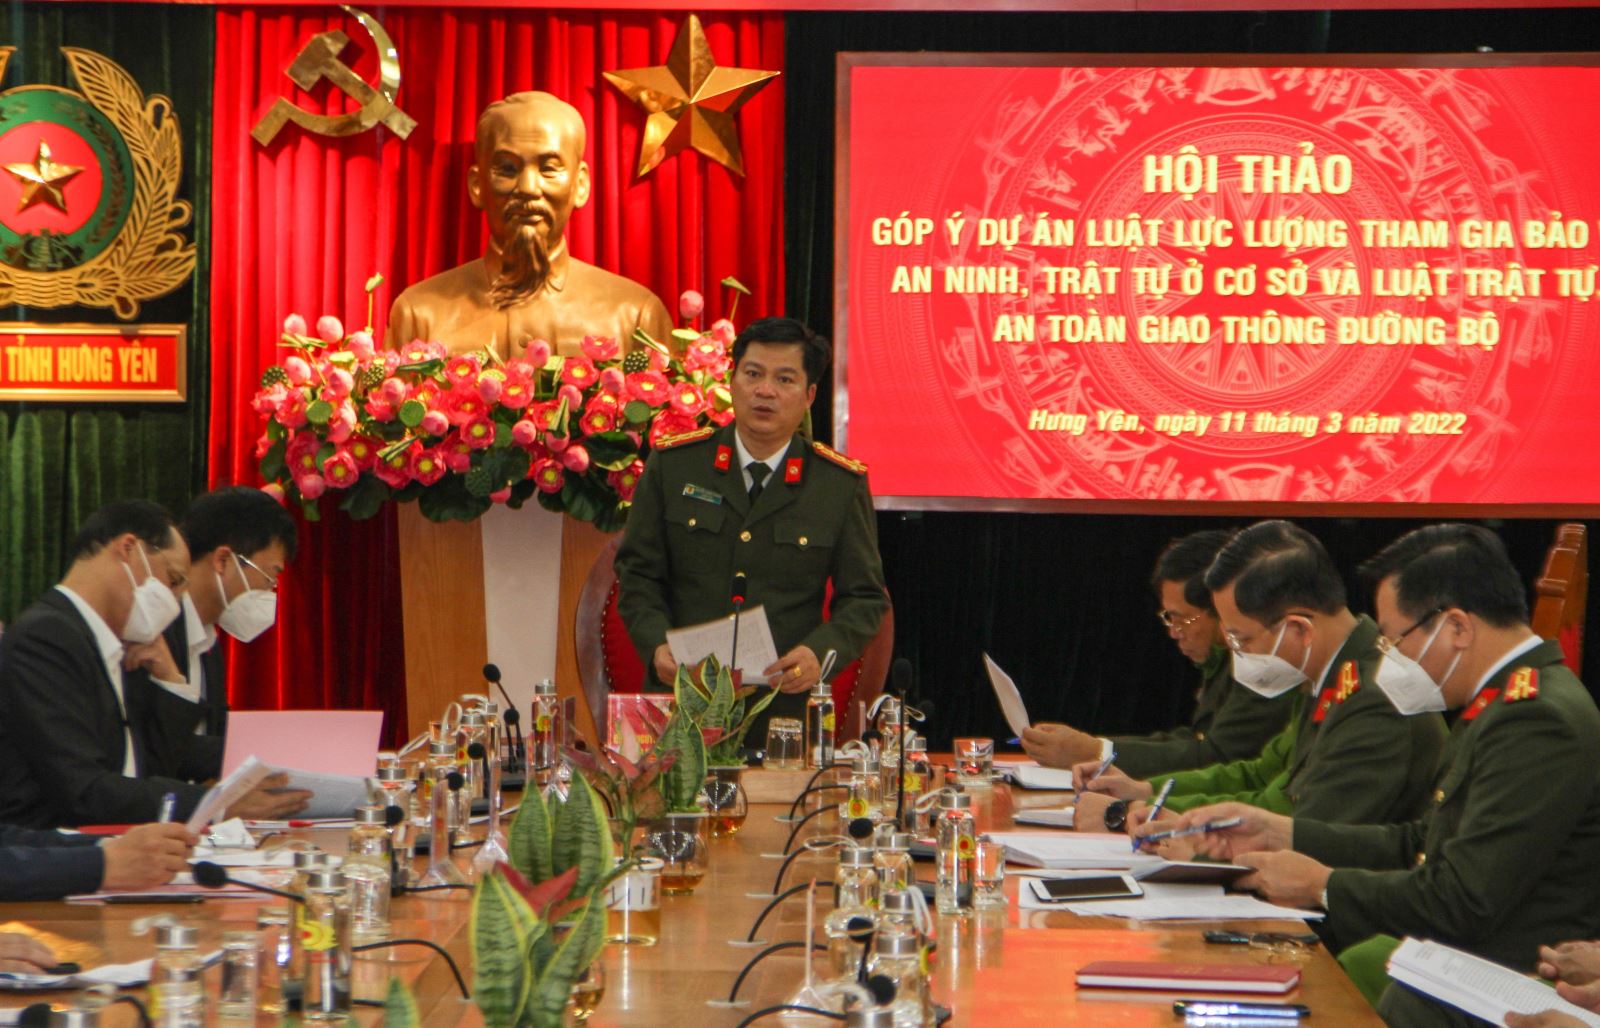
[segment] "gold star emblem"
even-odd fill
[[[48,145],[42,138],[38,145],[37,155],[33,164],[19,163],[6,165],[4,169],[16,179],[22,188],[18,213],[40,204],[48,204],[63,213],[68,213],[62,187],[85,169],[54,162]]]
[[[676,37],[665,65],[603,73],[607,80],[648,113],[636,174],[642,177],[666,159],[689,147],[743,176],[742,155],[733,115],[779,72],[717,66],[698,17],[690,13]]]

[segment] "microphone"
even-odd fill
[[[913,670],[910,660],[902,656],[893,661],[890,671],[890,690],[900,698],[897,706],[896,743],[899,754],[900,766],[895,778],[895,824],[903,824],[904,820],[905,734],[906,701],[913,684]]]
[[[880,1006],[886,1006],[892,1003],[895,997],[897,990],[893,979],[886,975],[876,974],[868,977],[863,984],[872,995],[874,1002]]]
[[[487,663],[483,666],[482,674],[486,682],[493,685],[501,694],[507,707],[500,718],[509,731],[511,759],[502,770],[520,772],[526,759],[525,746],[520,730],[520,715],[503,684],[501,672],[495,663]]]
[[[747,576],[745,572],[739,571],[734,573],[730,598],[733,608],[733,626],[730,659],[730,673],[738,668],[737,654],[738,640],[741,612],[746,601],[747,583]]]
[[[305,903],[304,897],[299,894],[262,885],[232,877],[221,865],[208,861],[200,861],[192,865],[191,872],[196,884],[209,889],[218,889],[230,884],[291,900],[297,903]]]
[[[869,817],[858,817],[849,822],[845,832],[853,839],[858,841],[870,838],[874,835],[874,823]]]

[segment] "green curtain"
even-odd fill
[[[200,253],[195,275],[184,288],[142,305],[136,322],[188,324],[188,400],[181,404],[68,404],[0,403],[0,622],[11,620],[61,576],[65,551],[80,521],[105,503],[135,497],[153,499],[179,514],[205,482],[209,320],[207,313],[210,138],[214,13],[199,5],[14,3],[0,5],[0,45],[16,47],[0,90],[36,83],[76,88],[59,48],[79,46],[107,55],[124,67],[147,94],[162,93],[172,100],[184,139],[184,180],[179,194],[193,205],[195,215],[186,232]],[[75,308],[45,309],[0,307],[0,321],[116,323],[110,310]]]

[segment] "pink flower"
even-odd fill
[[[380,422],[388,422],[393,421],[396,415],[396,405],[391,402],[380,393],[374,393],[368,397],[364,404],[364,408],[369,416]]]
[[[286,428],[297,429],[307,424],[306,410],[307,406],[307,399],[304,393],[298,389],[287,390],[275,413],[275,419]]]
[[[345,451],[351,455],[360,470],[367,470],[373,468],[377,461],[381,444],[377,441],[365,436],[358,435],[352,437],[345,446]]]
[[[548,363],[553,351],[550,343],[542,339],[534,339],[528,344],[524,355],[527,361],[536,369],[541,369]]]
[[[252,407],[259,415],[268,416],[273,414],[283,401],[287,393],[286,387],[281,384],[275,384],[257,392],[250,403]]]
[[[514,423],[512,430],[512,438],[517,445],[526,448],[531,447],[538,441],[540,429],[535,422],[527,418],[523,418]]]
[[[628,375],[627,391],[630,398],[641,401],[652,407],[660,407],[668,401],[670,394],[670,383],[664,374],[659,371],[647,371]]]
[[[286,498],[282,485],[276,482],[271,482],[261,487],[261,491],[270,496],[281,504],[285,502]]]
[[[616,489],[621,499],[626,502],[631,501],[635,491],[644,466],[642,461],[636,460],[626,467],[609,473],[608,478],[609,483]]]
[[[581,344],[581,350],[593,361],[602,362],[616,359],[620,354],[620,348],[616,340],[608,337],[590,336],[585,336]]]
[[[338,444],[343,443],[350,439],[354,433],[357,426],[357,417],[355,412],[348,402],[342,402],[336,409],[328,424],[328,441]]]
[[[680,316],[683,320],[692,322],[703,313],[705,304],[704,297],[699,292],[692,290],[686,290],[680,295],[679,304],[679,310]]]
[[[321,444],[315,435],[309,432],[303,432],[293,435],[286,448],[285,461],[291,476],[297,477],[304,475],[317,473],[318,467],[316,456]]]
[[[450,359],[445,366],[445,374],[447,378],[453,385],[458,386],[468,385],[475,381],[480,372],[480,364],[476,357],[469,355],[458,355]]]
[[[448,469],[441,455],[434,449],[416,447],[410,455],[408,469],[412,478],[425,486],[436,484],[446,473]]]
[[[500,400],[503,394],[505,383],[504,378],[498,374],[486,373],[478,381],[478,394],[485,403],[492,406]]]
[[[593,362],[588,357],[570,357],[564,362],[561,375],[561,381],[579,389],[585,388],[597,380],[598,373]]]
[[[715,425],[719,427],[724,426],[734,421],[735,417],[735,412],[731,408],[721,411],[712,411],[708,416],[710,421]]]
[[[348,488],[357,482],[360,472],[355,460],[347,450],[341,448],[323,462],[322,469],[323,477],[329,487],[336,489]]]
[[[487,406],[476,391],[467,391],[459,389],[451,392],[444,402],[447,415],[451,424],[459,427],[467,424],[486,412]]]
[[[341,320],[332,315],[324,315],[316,322],[316,330],[319,337],[325,342],[331,345],[340,342],[344,336],[344,329]]]
[[[556,397],[557,401],[565,401],[569,412],[575,412],[581,409],[583,405],[583,393],[577,386],[565,385],[558,390]]]
[[[616,421],[615,411],[600,407],[592,407],[584,413],[579,423],[582,432],[589,435],[610,431],[615,427]]]
[[[305,499],[314,501],[324,493],[327,487],[327,481],[319,474],[310,474],[304,476],[296,477],[293,483]]]
[[[672,410],[664,410],[655,418],[650,428],[649,437],[652,446],[657,446],[661,438],[694,430],[697,426],[695,419]]]
[[[613,396],[619,396],[624,393],[626,386],[626,377],[623,371],[617,367],[610,367],[601,371],[599,381],[601,389],[606,393]]]
[[[470,470],[473,448],[456,435],[438,448],[448,469],[453,473],[463,474]]]
[[[422,449],[419,441],[407,449],[386,460],[376,462],[373,468],[374,474],[387,485],[395,489],[403,488],[410,483],[412,476],[410,470],[410,456]]]
[[[498,400],[501,405],[511,410],[520,410],[524,408],[532,401],[534,394],[534,389],[529,381],[508,375],[500,391]]]
[[[258,439],[255,448],[255,458],[258,462],[264,457],[273,445],[273,441],[267,433],[263,433]]]
[[[512,493],[510,485],[490,493],[489,497],[493,503],[507,503],[511,497]]]
[[[494,442],[496,433],[495,424],[492,419],[485,415],[476,418],[464,425],[461,429],[461,437],[467,445],[474,449],[485,449]]]
[[[405,401],[408,394],[408,388],[402,380],[394,377],[388,377],[381,382],[380,391],[384,399],[392,405],[397,406]]]
[[[559,408],[559,401],[555,400],[537,402],[530,405],[524,415],[526,419],[532,421],[537,428],[541,431],[553,429],[555,425],[556,414]]]
[[[323,371],[324,383],[324,397],[330,400],[336,400],[349,396],[354,387],[354,377],[346,370],[336,366],[324,367]]]
[[[725,385],[718,383],[710,386],[707,390],[707,397],[715,411],[720,412],[731,409],[733,401],[730,389]]]
[[[351,335],[347,343],[349,351],[363,364],[372,360],[376,353],[375,342],[370,332],[363,330]]]
[[[682,382],[674,385],[671,396],[671,403],[674,411],[691,417],[700,413],[706,406],[705,396],[699,387],[690,382]]]
[[[414,340],[401,348],[402,363],[418,363],[435,359],[442,359],[448,356],[448,352],[442,344],[436,342],[420,340]]]
[[[283,368],[290,382],[295,385],[303,385],[310,381],[311,375],[311,369],[307,361],[297,355],[291,355],[284,360]]]
[[[722,318],[712,323],[710,331],[713,338],[720,342],[727,348],[731,349],[737,336],[737,331],[730,319]]]
[[[558,454],[567,449],[571,441],[567,436],[557,434],[553,432],[546,432],[543,438],[544,445],[550,452]]]
[[[565,476],[561,463],[553,459],[547,458],[534,463],[530,469],[529,476],[534,479],[538,488],[542,491],[548,493],[559,493],[564,486]]]
[[[686,347],[684,355],[684,367],[689,370],[702,370],[714,367],[726,358],[726,350],[721,342],[708,336],[703,336]]]
[[[286,334],[301,336],[306,336],[308,329],[304,317],[297,313],[292,313],[283,320],[282,331]]]
[[[450,425],[449,419],[443,411],[435,409],[427,412],[423,417],[419,426],[423,433],[434,436],[443,436],[449,431]]]

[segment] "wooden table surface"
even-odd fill
[[[1015,876],[1005,885],[1014,905],[967,919],[940,918],[933,990],[936,1001],[953,1009],[955,1025],[1060,1025],[1172,1026],[1171,995],[1074,988],[1073,972],[1091,960],[1112,959],[1254,964],[1286,958],[1257,949],[1204,944],[1201,930],[1225,925],[1157,924],[1015,909]],[[693,896],[662,898],[662,938],[654,947],[608,945],[602,958],[607,988],[591,1026],[731,1027],[760,1006],[781,1002],[796,990],[803,968],[799,949],[772,955],[742,985],[739,1008],[708,1005],[707,999],[725,1000],[739,970],[759,949],[728,944],[744,938],[766,901],[781,862],[767,855],[781,849],[791,827],[773,820],[785,807],[755,804],[743,829],[731,839],[711,840],[710,871]],[[218,946],[222,931],[253,928],[258,902],[218,898],[196,906],[0,904],[0,922],[20,922],[74,946],[61,956],[84,965],[135,960],[153,954],[153,941],[130,934],[134,920],[167,911],[201,926],[203,951]],[[411,946],[394,958],[357,960],[356,996],[380,998],[392,973],[410,982],[429,1026],[481,1026],[477,1011],[459,998],[444,962],[427,950]],[[1301,960],[1302,985],[1283,999],[1310,1005],[1320,1025],[1356,1026],[1381,1024],[1330,956],[1319,946]],[[394,935],[430,938],[449,949],[470,979],[467,893],[455,899],[397,899],[393,911]],[[975,808],[981,831],[1010,828],[1013,806],[1059,806],[1070,799],[1067,793],[1018,793],[999,785],[979,792]],[[799,893],[767,918],[758,937],[770,942],[798,940],[804,933],[804,893]],[[826,851],[797,859],[784,877],[784,886],[833,877],[833,852]],[[59,993],[0,995],[0,1007],[18,1007],[32,1001],[67,999]],[[325,850],[343,851],[344,830],[305,832]],[[1305,931],[1299,922],[1247,922],[1239,929]],[[131,1009],[124,1003],[103,1017],[107,1025],[132,1024]],[[357,1007],[357,1021],[380,1024],[378,1010]],[[832,830],[830,814],[809,823],[806,832]],[[832,897],[819,889],[818,929]],[[220,973],[215,967],[205,974],[213,995]],[[818,953],[815,972],[824,974],[825,956]],[[930,866],[918,864],[920,875],[931,876]],[[258,1025],[276,1021],[263,1013]]]

